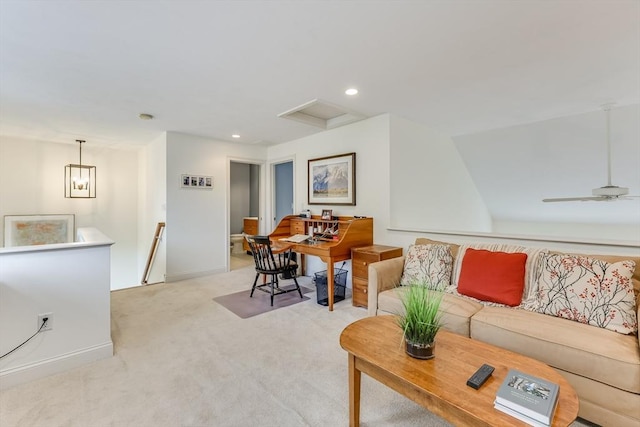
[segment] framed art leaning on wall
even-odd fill
[[[355,194],[356,186],[356,152],[308,160],[308,204],[313,205],[356,205],[356,198]]]
[[[75,216],[72,214],[63,214],[61,215],[8,215],[4,217],[4,247],[24,246],[74,242],[75,228]]]

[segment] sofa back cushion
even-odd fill
[[[457,257],[460,245],[455,244],[447,242],[438,241],[426,238],[416,238],[415,243],[417,245],[445,245],[449,246],[453,260],[455,261],[456,257]]]
[[[504,304],[510,306],[517,306],[521,304],[523,294],[525,278],[525,266],[528,254],[522,253],[493,252],[488,250],[467,248],[461,267],[457,290],[460,294],[470,296],[482,301],[487,301]]]
[[[634,261],[627,260],[610,263],[606,261],[586,256],[563,254],[546,254],[541,257],[541,269],[538,281],[538,304],[536,310],[541,313],[555,316],[608,329],[625,334],[636,333],[638,329],[636,310],[636,300],[632,280],[636,265]]]
[[[536,261],[538,254],[522,251],[528,254],[527,267],[527,276],[525,279],[525,290],[523,296],[523,300],[521,307],[534,310],[537,306],[537,298],[535,286],[539,269],[539,265]],[[635,261],[636,267],[632,277],[632,281],[636,297],[636,305],[640,307],[640,257],[634,257],[614,255],[587,255],[591,258],[595,258],[612,263],[627,260]],[[415,244],[430,244],[449,245],[452,255],[454,265],[452,275],[452,285],[449,290],[452,293],[456,294],[457,279],[456,270],[459,260],[458,253],[465,251],[461,249],[461,245],[424,238],[419,237],[415,239]],[[497,244],[477,244],[470,246],[477,249],[499,250],[506,252],[511,252],[497,247],[505,247],[511,245]],[[547,250],[533,249],[539,253],[547,253]],[[529,285],[529,281],[534,282],[533,286]],[[552,253],[563,253],[556,251],[549,251]],[[487,305],[495,305],[491,303]]]
[[[448,245],[426,244],[428,245],[410,245],[404,263],[403,272],[400,281],[400,285],[410,285],[420,283],[427,283],[431,288],[444,289],[450,286],[453,263],[450,247]]]
[[[548,253],[546,249],[527,247],[515,245],[503,244],[494,244],[483,243],[479,244],[460,245],[458,252],[458,256],[454,262],[452,285],[449,290],[456,294],[462,265],[467,249],[483,249],[494,252],[517,253],[522,253],[526,254],[524,285],[521,302],[517,307],[524,308],[528,308],[535,305],[537,301],[537,280],[539,265],[539,255],[543,253]]]

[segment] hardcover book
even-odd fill
[[[522,372],[517,370],[511,369],[507,374],[497,393],[495,403],[496,409],[502,410],[506,408],[519,414],[523,415],[525,419],[520,418],[525,422],[529,419],[545,425],[550,425],[554,414],[557,403],[559,390],[559,386],[554,383]],[[540,425],[536,424],[529,423],[533,425]]]
[[[516,411],[497,403],[494,404],[495,409],[499,410],[526,423],[534,427],[549,427],[550,425],[538,421],[524,415]]]

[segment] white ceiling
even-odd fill
[[[392,113],[455,136],[597,110],[602,103],[615,100],[620,106],[640,102],[640,1],[505,1],[501,0],[435,1],[4,1],[0,3],[0,133],[69,143],[79,138],[110,145],[145,144],[166,129],[230,141],[233,133],[241,134],[240,143],[281,143],[321,131],[315,127],[276,117],[280,113],[317,98],[369,115]],[[344,90],[352,85],[361,91],[355,97],[344,96]],[[154,114],[153,121],[139,121],[138,113]]]
[[[90,144],[126,147],[145,144],[169,130],[247,144],[278,144],[323,131],[318,127],[277,116],[317,98],[369,117],[387,112],[425,125],[453,138],[494,220],[549,221],[594,224],[640,224],[640,199],[610,203],[541,203],[544,197],[589,196],[591,189],[605,184],[603,103],[617,102],[613,125],[613,184],[630,187],[631,194],[640,195],[640,116],[640,0],[507,0],[341,1],[99,1],[0,1],[0,134],[67,143],[83,138]],[[343,93],[348,87],[357,87],[360,93],[351,98]],[[140,121],[139,113],[153,113],[155,120]]]

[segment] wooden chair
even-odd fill
[[[297,263],[292,260],[293,256],[291,249],[275,254],[273,253],[270,240],[268,236],[248,235],[244,235],[254,259],[256,272],[256,276],[253,285],[250,296],[251,298],[256,289],[269,293],[271,296],[271,306],[273,306],[273,300],[275,295],[277,295],[297,290],[301,298],[303,298],[302,292],[296,279],[296,271],[298,267]],[[295,284],[295,288],[285,289],[280,288],[278,278],[281,274],[292,278]],[[261,274],[266,276],[270,276],[270,281],[257,285],[258,279]]]

